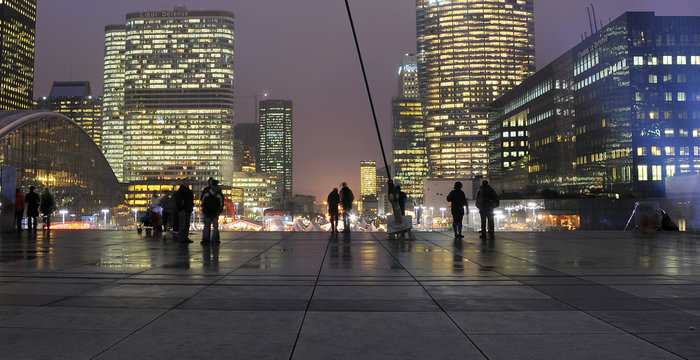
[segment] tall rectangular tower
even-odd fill
[[[394,180],[411,199],[418,203],[422,203],[423,193],[423,181],[427,175],[427,151],[425,141],[425,132],[421,104],[419,98],[418,76],[417,69],[417,60],[415,54],[405,54],[398,75],[399,80],[398,97],[394,97],[392,101],[392,121],[393,125],[392,148],[394,167]]]
[[[425,120],[430,176],[440,178],[461,178],[487,174],[488,164],[488,105],[497,98],[534,72],[534,17],[533,0],[417,0],[417,35],[419,87]]]
[[[0,2],[0,110],[14,110],[31,108],[33,103],[34,69],[36,11],[36,0],[6,0]]]
[[[361,175],[360,194],[362,196],[366,196],[377,195],[377,174],[376,161],[370,160],[361,161],[360,166]]]
[[[102,125],[103,130],[102,149],[104,155],[119,181],[123,181],[124,125],[124,116],[123,112],[124,102],[124,71],[126,40],[126,25],[110,25],[105,27],[105,42],[103,86],[103,102]]]
[[[101,121],[102,97],[92,97],[90,83],[87,81],[70,81],[66,82],[54,82],[49,97],[44,97],[37,100],[36,109],[48,109],[65,115],[76,122],[92,139],[98,147],[101,147],[101,138],[102,132]]]
[[[188,177],[202,184],[210,176],[230,183],[233,171],[233,144],[232,123],[234,107],[233,94],[234,14],[226,11],[190,11],[181,5],[169,11],[147,11],[127,14],[123,44],[119,39],[120,27],[107,27],[105,67],[105,119],[114,120],[114,126],[105,126],[105,152],[118,149],[123,141],[123,158],[120,163],[117,153],[112,159],[123,167],[123,182],[174,182],[179,178]],[[123,64],[123,87],[118,84]],[[119,52],[123,45],[123,58]],[[108,141],[113,136],[115,143]],[[123,128],[123,136],[118,135]]]
[[[293,187],[292,178],[292,131],[293,121],[292,100],[261,100],[259,104],[259,168],[260,172],[278,176],[278,190],[283,201],[291,199]]]

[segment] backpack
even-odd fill
[[[212,193],[211,189],[208,192],[208,196],[204,197],[202,204],[202,212],[205,216],[210,217],[217,216],[221,208],[220,201],[216,193]]]

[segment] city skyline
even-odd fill
[[[254,121],[255,96],[266,90],[275,98],[289,98],[295,102],[295,193],[316,195],[318,201],[333,187],[344,181],[359,189],[359,175],[354,164],[363,159],[380,159],[379,147],[376,139],[347,20],[342,2],[305,1],[301,4],[267,1],[242,4],[211,0],[182,3],[188,7],[234,11],[237,20],[236,51],[236,123]],[[94,95],[100,95],[102,80],[103,34],[105,25],[119,22],[124,13],[133,11],[171,9],[174,3],[168,1],[126,1],[115,3],[76,1],[70,4],[40,3],[38,8],[36,69],[34,98],[47,95],[52,81],[87,80],[92,83]],[[390,102],[396,88],[396,71],[404,53],[415,52],[415,2],[388,5],[365,1],[350,2],[358,28],[360,44],[369,70],[369,78],[385,144],[391,139],[391,121]],[[535,0],[535,31],[538,68],[548,63],[567,49],[580,42],[580,35],[589,28],[585,7],[590,2]],[[610,4],[604,2],[594,3],[598,16],[604,23],[625,11],[640,10],[657,11],[657,15],[682,15],[699,13],[694,1],[678,1],[661,3],[650,1],[622,1]],[[306,6],[314,6],[317,11],[307,15]],[[389,27],[384,21],[387,17],[395,20]],[[64,28],[63,23],[83,24]],[[60,44],[60,51],[50,44]]]

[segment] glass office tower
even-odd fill
[[[34,68],[35,29],[36,23],[36,0],[5,0],[0,2],[0,56],[2,60],[0,64],[0,110],[31,109],[33,102]]]
[[[105,85],[105,119],[114,120],[115,126],[105,126],[105,152],[117,150],[123,140],[123,182],[172,183],[183,177],[193,178],[196,187],[211,177],[230,183],[233,171],[233,144],[232,123],[234,107],[233,97],[234,14],[223,11],[190,11],[181,5],[170,11],[147,11],[127,14],[123,44],[119,42],[120,27],[108,27],[106,41],[105,80],[115,80],[109,86]],[[118,82],[123,67],[123,96]],[[123,136],[119,136],[120,124],[123,124]],[[113,161],[119,162],[118,155],[114,153]],[[107,141],[114,136],[114,143]],[[119,51],[123,45],[123,56]]]
[[[419,98],[417,60],[415,54],[405,54],[398,75],[398,96],[392,99],[392,121],[393,125],[392,140],[392,154],[394,166],[393,170],[395,183],[401,186],[402,190],[406,193],[408,198],[413,199],[417,204],[422,203],[423,195],[423,182],[427,175],[427,150],[425,140],[425,135],[421,104]]]
[[[103,153],[113,170],[119,181],[123,181],[124,123],[123,109],[124,101],[124,60],[126,44],[126,29],[124,25],[110,25],[105,28],[105,44],[103,86],[103,103],[102,126],[103,130],[102,147]]]
[[[440,178],[461,178],[487,174],[488,163],[488,105],[534,72],[534,23],[533,0],[417,0],[417,35],[419,88],[425,121],[425,129],[428,151],[430,176]]]
[[[279,205],[286,200],[291,199],[293,186],[292,175],[292,154],[292,133],[293,119],[292,100],[261,100],[259,104],[259,167],[260,172],[269,174],[276,178],[279,193],[274,202]]]
[[[492,167],[505,178],[512,178],[513,171],[524,166],[527,170],[527,187],[535,193],[547,189],[564,194],[602,193],[612,197],[653,197],[665,195],[665,178],[687,174],[700,174],[700,50],[700,17],[680,16],[656,16],[651,12],[627,12],[571,49],[494,103],[491,123],[494,130]]]

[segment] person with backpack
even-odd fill
[[[218,218],[223,210],[224,203],[224,199],[221,188],[218,185],[218,181],[211,177],[207,181],[208,185],[202,192],[200,197],[201,205],[201,209],[204,216],[204,227],[201,244],[206,245],[210,243],[210,241],[216,244],[220,243],[220,236],[218,226]],[[213,235],[209,236],[212,232],[213,227]]]
[[[462,221],[465,214],[465,207],[468,214],[468,203],[465,195],[462,189],[463,185],[460,181],[455,182],[453,190],[449,193],[447,197],[447,201],[451,203],[450,207],[453,218],[453,228],[455,235],[455,239],[463,238],[462,231]]]
[[[494,232],[494,209],[499,206],[499,198],[496,192],[489,185],[487,180],[484,180],[476,195],[476,205],[480,212],[481,224],[481,232],[480,239],[486,239],[487,235],[486,231],[487,227],[487,220],[488,222],[488,233],[491,240],[495,239]]]

